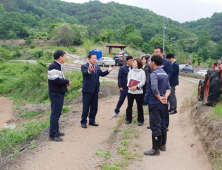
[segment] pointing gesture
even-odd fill
[[[114,65],[113,67],[109,66],[108,70],[109,72],[113,70],[114,69]]]

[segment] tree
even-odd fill
[[[19,22],[15,22],[13,25],[13,30],[16,35],[20,38],[28,37],[30,35],[27,28],[26,29],[25,24]]]
[[[55,28],[55,30],[53,32],[52,40],[54,40],[58,45],[61,44],[62,44],[68,47],[72,45],[73,43],[74,37],[74,35],[75,37],[74,32],[71,27],[70,24],[66,23],[65,23]]]
[[[141,36],[139,32],[132,32],[128,34],[127,34],[125,38],[125,43],[131,45],[129,44],[133,45],[133,48],[137,48],[142,46],[143,42],[143,38]]]
[[[135,31],[135,26],[132,24],[130,24],[126,26],[125,27],[122,34],[122,39],[125,40],[125,39],[127,35],[127,34],[131,33]]]
[[[207,43],[211,40],[211,38],[208,32],[206,31],[201,31],[201,32],[198,38],[198,44],[197,42],[198,47],[201,47],[199,48],[204,47],[208,44]]]
[[[80,45],[82,44],[84,39],[88,38],[88,32],[87,27],[82,25],[75,24],[71,26],[72,30],[74,31],[74,35],[75,35],[73,40],[73,44],[76,45]]]
[[[90,41],[86,41],[85,43],[84,41],[83,48],[84,46],[86,56],[87,56],[91,48],[92,44]]]
[[[162,47],[163,45],[163,39],[161,38],[153,38],[149,41],[148,45],[149,47],[149,51],[147,52],[152,53],[153,53],[154,49],[157,47]],[[165,44],[165,54],[170,52],[169,45],[168,47],[168,42],[166,39]]]

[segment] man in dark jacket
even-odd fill
[[[170,105],[169,114],[176,114],[177,112],[177,104],[176,93],[175,95],[176,88],[175,88],[178,84],[179,86],[179,65],[177,61],[175,59],[173,54],[167,54],[166,58],[172,63],[172,70],[173,68],[172,76],[169,80],[171,88],[171,93],[169,97],[169,101]]]
[[[51,109],[50,128],[50,140],[55,141],[63,141],[63,139],[59,137],[66,135],[65,134],[60,132],[59,129],[59,124],[58,122],[61,115],[62,110],[63,106],[65,93],[68,91],[66,87],[71,85],[71,83],[69,80],[65,79],[62,69],[62,63],[63,65],[66,59],[66,54],[65,52],[61,50],[57,50],[56,52],[55,50],[54,57],[55,61],[51,64],[50,65],[48,71],[48,76],[49,94],[51,102]]]
[[[161,66],[163,61],[162,57],[158,55],[154,55],[151,59],[151,63],[150,65],[153,72],[152,72],[148,81],[146,94],[145,97],[145,103],[148,103],[149,113],[151,132],[152,130],[152,145],[153,143],[152,149],[144,152],[145,155],[150,155],[154,156],[156,155],[160,155],[160,151],[158,150],[165,151],[166,151],[167,129],[165,121],[165,114],[166,114],[164,105],[167,103],[168,97],[170,94],[170,87],[169,80],[168,76]]]
[[[164,58],[163,55],[163,49],[160,47],[156,47],[154,51],[154,55],[160,55],[163,59],[162,69],[166,72],[169,78],[169,80],[172,76],[172,71],[173,73],[172,66],[171,62]],[[165,117],[166,115],[165,120],[167,129],[168,129],[169,123],[169,117],[168,104],[163,105],[165,106],[166,112]]]
[[[109,74],[109,72],[113,70],[113,68],[109,67],[109,69],[104,72],[103,73],[99,66],[96,65],[97,61],[97,57],[96,54],[92,53],[88,55],[88,63],[85,64],[81,66],[81,70],[83,75],[82,96],[83,109],[82,111],[81,124],[82,128],[87,128],[87,117],[89,117],[89,125],[94,126],[98,126],[98,125],[95,121],[96,113],[97,115],[98,105],[98,94],[100,86],[100,84],[99,79],[101,75],[103,77]]]
[[[124,101],[128,94],[127,79],[128,73],[132,68],[133,57],[131,56],[127,56],[126,59],[126,65],[125,65],[121,67],[120,67],[118,75],[118,86],[120,90],[120,95],[119,100],[117,104],[116,108],[114,112],[113,117],[115,117],[119,114],[120,110],[121,107],[124,102]]]

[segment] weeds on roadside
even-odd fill
[[[222,104],[217,104],[219,105],[216,105],[215,109],[213,111],[213,116],[215,116],[221,118],[222,118]]]
[[[103,158],[107,159],[111,157],[111,156],[110,152],[105,152],[101,149],[98,149],[96,153],[96,155],[98,155]]]
[[[11,149],[15,147],[19,144],[28,139],[35,137],[39,135],[41,131],[49,126],[49,119],[47,119],[41,122],[39,122],[35,121],[31,122],[22,123],[22,125],[21,129],[12,129],[14,130],[9,129],[5,129],[2,131],[0,131],[0,149],[2,154],[7,153],[11,151]]]

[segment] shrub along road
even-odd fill
[[[72,126],[67,127],[63,130],[66,134],[62,143],[51,142],[47,140],[44,141],[34,149],[30,151],[20,154],[19,159],[15,159],[13,164],[8,168],[15,170],[19,169],[26,170],[38,169],[39,170],[47,170],[52,169],[57,170],[65,169],[70,170],[74,169],[83,170],[88,169],[93,170],[103,169],[99,166],[105,164],[111,165],[116,159],[120,159],[120,153],[124,153],[114,149],[120,144],[119,141],[111,140],[113,131],[124,134],[126,137],[126,131],[122,132],[117,129],[126,128],[125,123],[119,123],[118,120],[125,114],[125,110],[127,105],[126,100],[121,110],[119,117],[113,119],[112,114],[119,96],[115,96],[99,102],[99,109],[96,122],[99,123],[99,127],[94,127],[90,126],[86,129],[82,129],[80,126],[80,115],[73,122]],[[177,87],[178,107],[179,114],[170,116],[170,124],[166,152],[161,152],[161,156],[155,157],[143,156],[140,161],[132,161],[132,158],[127,157],[130,161],[128,166],[123,164],[119,165],[127,169],[135,170],[136,169],[144,170],[148,169],[153,170],[167,169],[172,170],[208,170],[212,169],[206,154],[202,147],[201,143],[194,134],[193,128],[190,124],[188,114],[190,109],[186,108],[185,112],[180,112],[180,108],[184,105],[183,103],[191,97],[195,88],[191,83],[185,80],[180,80],[180,86]],[[141,154],[146,150],[151,148],[151,131],[146,129],[148,122],[148,114],[145,117],[145,125],[141,127],[135,126],[138,134],[136,138],[131,140],[128,149],[134,153]],[[96,155],[97,150],[102,148],[102,154],[100,153]],[[128,133],[133,133],[132,131],[128,131]]]

